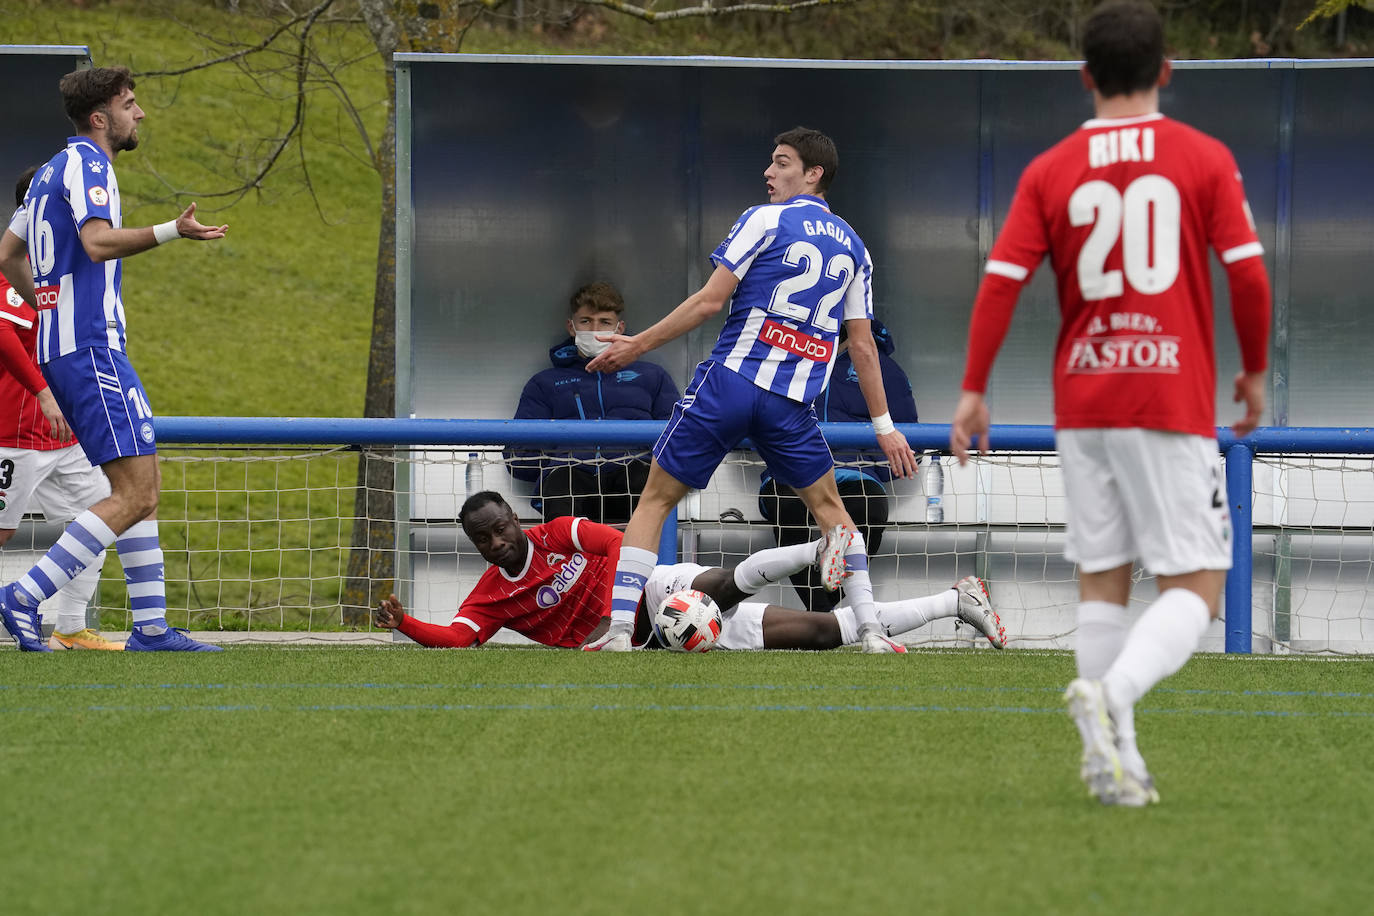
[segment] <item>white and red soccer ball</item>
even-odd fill
[[[669,595],[654,614],[653,628],[661,643],[667,648],[674,651],[699,653],[708,651],[716,644],[722,629],[722,618],[718,607],[711,597],[698,590],[687,589]]]

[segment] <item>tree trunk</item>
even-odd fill
[[[392,448],[364,448],[359,456],[352,542],[341,604],[344,625],[362,626],[367,622],[372,606],[395,589],[395,467]],[[381,223],[378,242],[373,317],[364,410],[365,417],[394,417],[396,364],[395,355],[395,269],[396,195],[394,158],[395,144],[395,113],[393,107],[375,154],[382,190]],[[379,0],[366,0],[360,5],[385,63],[388,106],[394,106],[395,80],[392,58],[396,32],[388,4]]]

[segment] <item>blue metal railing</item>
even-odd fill
[[[360,445],[455,445],[497,444],[521,447],[589,446],[646,448],[657,439],[665,424],[660,421],[564,421],[354,418],[316,418],[166,417],[155,420],[158,438],[163,444]],[[1374,428],[1273,427],[1261,429],[1239,441],[1228,429],[1218,429],[1218,444],[1224,456],[1233,530],[1233,567],[1228,576],[1225,593],[1225,648],[1228,653],[1250,653],[1252,634],[1252,486],[1254,457],[1259,454],[1374,454]],[[1054,452],[1052,426],[1016,426],[992,426],[988,440],[995,451]],[[821,424],[832,448],[876,448],[871,427],[857,424]],[[916,451],[948,449],[949,426],[945,424],[901,424],[900,428]],[[665,536],[659,550],[661,557],[675,549],[675,540]]]

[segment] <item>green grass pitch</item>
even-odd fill
[[[1078,738],[1058,699],[1074,668],[1069,654],[1025,651],[920,651],[904,657],[868,657],[852,652],[597,655],[510,647],[448,652],[397,649],[237,648],[216,656],[126,656],[110,653],[0,654],[0,754],[5,790],[0,817],[0,909],[9,914],[489,913],[498,914],[1367,912],[1374,884],[1368,864],[1374,809],[1374,662],[1201,656],[1144,700],[1137,717],[1141,743],[1164,799],[1152,810],[1105,809],[1088,799],[1077,777]]]

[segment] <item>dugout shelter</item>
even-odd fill
[[[967,323],[981,272],[1021,172],[1029,161],[1093,114],[1074,62],[918,61],[894,62],[397,54],[397,416],[495,418],[511,417],[525,379],[546,365],[546,349],[560,337],[568,293],[589,280],[610,279],[625,293],[629,331],[645,328],[701,285],[711,268],[706,258],[746,207],[765,201],[763,177],[775,133],[798,124],[820,128],[837,140],[841,164],[828,200],[858,231],[874,256],[875,308],[894,333],[924,421],[947,423],[958,396]],[[1274,383],[1266,426],[1374,426],[1364,379],[1374,292],[1360,277],[1374,242],[1374,60],[1179,61],[1160,102],[1165,113],[1214,135],[1232,148],[1242,172],[1274,290]],[[988,395],[999,424],[1048,424],[1052,419],[1049,366],[1058,320],[1052,273],[1044,266],[1024,293]],[[1006,492],[960,481],[959,489],[979,493],[946,518],[997,534],[1007,557],[1036,553],[1035,576],[1070,584],[1073,572],[1057,553],[1063,500],[1042,468],[1032,468],[1034,497],[1019,497],[1016,467]],[[925,503],[917,486],[898,484],[891,519],[912,526],[898,552],[929,557],[924,572],[934,583],[957,573],[935,559],[966,554],[972,545],[923,527]],[[757,523],[756,468],[726,468],[685,506],[684,532],[696,523],[708,529],[729,508]],[[1222,270],[1215,271],[1219,422],[1231,421],[1230,380],[1239,363]],[[650,355],[683,385],[716,339],[719,320]],[[463,494],[450,484],[431,492],[417,467],[411,517],[451,514]],[[702,563],[772,543],[756,526],[750,533],[720,531]],[[484,485],[518,494],[493,451],[487,452]],[[975,551],[997,563],[984,534]],[[875,583],[893,577],[875,557]],[[1055,603],[1028,593],[1028,604]],[[1046,630],[1072,629],[1067,619]]]
[[[398,416],[510,417],[525,378],[545,365],[571,290],[593,279],[610,279],[625,293],[630,330],[643,329],[697,288],[711,270],[706,258],[742,210],[765,200],[763,178],[775,133],[797,124],[818,127],[835,138],[842,159],[829,199],[874,253],[875,305],[897,339],[924,418],[946,421],[957,399],[968,317],[981,269],[1024,166],[1093,113],[1075,62],[892,62],[398,54]],[[1374,331],[1368,321],[1374,290],[1360,279],[1374,239],[1374,60],[1180,61],[1161,101],[1164,112],[1215,135],[1235,151],[1274,285],[1276,380],[1271,425],[1373,425],[1374,407],[1361,384]],[[1050,422],[1049,363],[1057,318],[1051,273],[1043,268],[1026,291],[988,393],[1000,423]],[[713,343],[720,323],[711,323],[654,355],[682,386]],[[1223,277],[1217,270],[1219,367],[1238,366]],[[1229,375],[1219,372],[1218,417],[1230,416]]]

